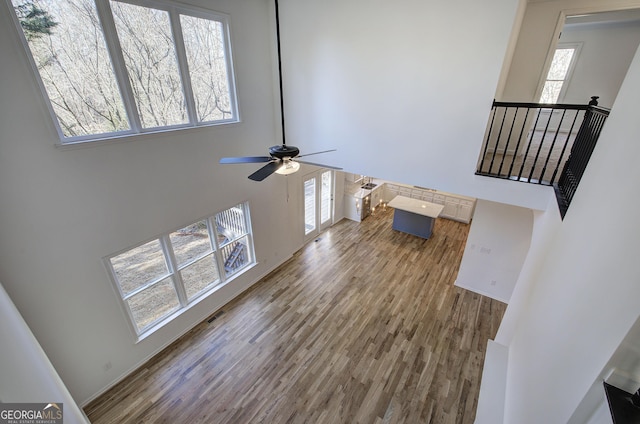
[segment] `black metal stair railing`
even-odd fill
[[[569,157],[565,163],[557,185],[555,186],[559,205],[563,217],[574,195],[598,140],[603,127],[609,115],[609,110],[597,107],[597,103],[594,99],[590,104],[590,108],[585,112],[585,116],[570,153]]]
[[[593,96],[588,105],[502,102],[494,101],[484,143],[475,174],[486,176],[551,186],[555,188],[561,213],[563,217],[570,203],[610,111],[597,106],[597,96]]]

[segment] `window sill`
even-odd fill
[[[220,289],[233,281],[237,278],[255,267],[258,263],[254,262],[235,274],[234,274],[227,280],[218,284],[209,290],[204,292],[196,298],[187,306],[176,311],[172,314],[144,331],[144,332],[136,335],[135,345],[146,339],[175,319],[191,309],[215,293]],[[190,326],[185,332],[191,330]],[[196,326],[199,322],[193,325]]]
[[[173,134],[180,135],[194,131],[199,131],[205,129],[209,129],[220,126],[233,125],[241,123],[240,119],[204,124],[203,125],[168,128],[147,131],[140,133],[132,133],[108,135],[98,138],[68,141],[55,143],[55,147],[61,150],[73,150],[81,148],[93,147],[130,142],[141,140],[155,139],[159,136],[169,136]]]

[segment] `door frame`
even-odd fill
[[[301,207],[303,219],[303,235],[305,243],[317,237],[322,232],[334,224],[335,220],[335,172],[327,168],[321,168],[317,170],[306,174],[302,178],[302,203]],[[315,179],[315,229],[307,234],[305,229],[306,221],[306,205],[305,182],[311,179]],[[321,220],[322,192],[322,175],[326,172],[331,172],[330,200],[329,198],[330,218],[322,224]]]

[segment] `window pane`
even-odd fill
[[[566,76],[574,53],[574,49],[557,49],[554,54],[554,57],[546,80],[564,80]]]
[[[321,190],[321,223],[323,224],[328,221],[331,217],[331,199],[332,171],[326,171],[322,173],[321,182],[322,183]]]
[[[219,273],[215,262],[215,258],[212,254],[203,258],[184,268],[180,271],[187,295],[188,299],[190,300],[196,295],[206,289],[215,285],[219,280]]]
[[[111,5],[118,34],[129,77],[143,128],[152,128],[188,123],[183,89],[178,68],[173,38],[168,13],[164,11],[113,1]]]
[[[563,81],[546,81],[543,90],[540,100],[540,103],[556,103],[563,85]]]
[[[304,193],[305,215],[305,235],[315,230],[316,226],[316,203],[315,182],[315,178],[304,181]]]
[[[181,307],[171,278],[169,277],[131,297],[127,300],[136,325],[139,330],[167,316]]]
[[[215,215],[215,220],[217,231],[220,236],[219,245],[222,246],[243,235],[248,233],[243,205],[239,205],[219,213]]]
[[[205,219],[187,227],[181,229],[170,234],[170,238],[174,253],[179,266],[194,260],[204,254],[212,251],[210,239]]]
[[[180,17],[191,82],[196,105],[197,118],[199,122],[222,120],[232,118],[232,110],[224,42],[224,35],[222,23],[210,20],[181,15]]]
[[[111,259],[111,263],[115,272],[117,279],[122,290],[125,295],[129,294],[139,288],[150,282],[168,274],[168,270],[165,259],[159,240],[154,240],[121,254]]]
[[[225,273],[228,275],[237,271],[249,263],[249,250],[248,248],[249,238],[244,236],[242,239],[227,245],[221,249],[222,257],[224,264]]]
[[[228,276],[239,272],[254,263],[253,243],[250,231],[249,208],[248,203],[242,203],[216,215],[171,233],[165,233],[157,239],[118,255],[107,259],[113,271],[113,279],[121,288],[122,300],[129,308],[133,322],[139,336],[156,323],[176,311],[189,306],[191,300],[224,282]],[[219,249],[215,249],[211,242],[211,223],[216,220],[218,234],[223,233],[230,237],[220,236],[226,243]],[[182,298],[185,292],[187,299]]]
[[[36,65],[50,100],[64,137],[68,137],[107,133],[126,130],[130,128],[128,120],[115,78],[111,61],[97,15],[94,2],[90,0],[41,0],[36,3],[23,0],[13,0],[17,15],[21,23]]]

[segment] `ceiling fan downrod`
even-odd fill
[[[282,147],[286,149],[285,123],[284,108],[283,87],[283,83],[281,51],[280,30],[279,9],[278,0],[274,0],[275,6],[275,15],[276,37],[278,68],[279,91],[280,99],[281,122],[282,140]],[[294,155],[289,157],[296,157]]]
[[[280,35],[280,22],[278,0],[274,0],[275,8],[276,42],[277,52],[280,104],[282,139],[282,144],[270,147],[268,156],[223,157],[218,161],[222,164],[261,163],[267,163],[248,177],[248,178],[255,181],[261,181],[274,173],[278,173],[284,175],[288,175],[293,173],[300,169],[300,163],[305,163],[311,165],[335,169],[342,169],[336,167],[310,162],[297,160],[301,157],[315,155],[335,151],[335,149],[301,155],[299,149],[294,146],[286,146],[285,123],[282,66]]]

